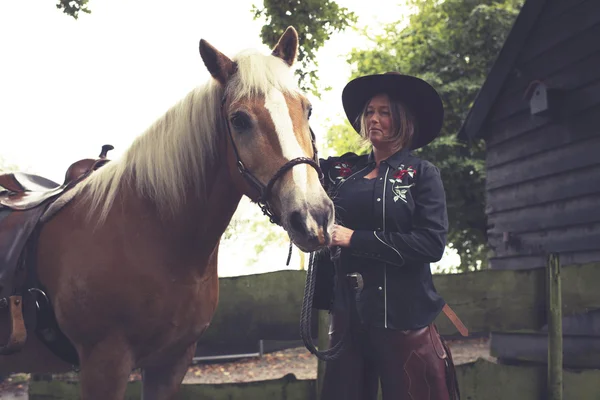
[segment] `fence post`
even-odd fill
[[[563,348],[562,325],[562,308],[561,287],[560,264],[559,254],[555,253],[551,253],[548,257],[547,267],[548,319],[548,385],[547,389],[550,400],[563,400],[563,387]]]
[[[320,352],[328,348],[329,336],[329,311],[325,310],[319,310],[318,317],[318,348]],[[325,361],[318,359],[316,388],[317,392],[315,397],[317,400],[321,400],[320,396],[323,380],[325,369]]]

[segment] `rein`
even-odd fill
[[[341,264],[339,260],[339,255],[340,247],[335,248],[336,254],[334,263],[336,282],[340,290],[346,291],[340,296],[342,300],[346,302],[344,309],[348,311],[348,317],[342,334],[339,341],[332,347],[326,350],[321,351],[317,350],[313,342],[311,333],[312,309],[316,278],[316,271],[314,261],[314,252],[310,253],[309,263],[302,304],[300,327],[300,334],[305,347],[314,355],[321,360],[326,361],[331,361],[337,359],[345,349],[350,323],[350,316],[349,309],[351,298],[347,285],[344,285]]]

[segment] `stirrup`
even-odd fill
[[[22,301],[22,296],[11,296],[0,300],[0,309],[8,308],[10,323],[10,332],[8,342],[5,346],[0,346],[0,355],[9,355],[20,351],[24,346],[27,338],[27,334],[23,318]]]

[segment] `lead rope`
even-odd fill
[[[310,254],[301,313],[300,334],[306,348],[318,358],[324,361],[331,361],[337,359],[341,354],[345,348],[347,335],[349,326],[349,318],[346,319],[346,326],[339,341],[332,347],[326,350],[321,351],[317,350],[312,339],[311,329],[313,297],[314,293],[315,285],[316,270],[314,264],[314,253],[311,252]],[[339,285],[344,283],[339,279],[341,271],[339,260],[334,263],[336,273],[335,275]],[[342,296],[342,301],[348,301],[347,296]],[[349,306],[344,308],[349,311]]]
[[[289,249],[286,264],[286,266],[289,266],[291,259],[293,243],[292,242],[290,238]]]

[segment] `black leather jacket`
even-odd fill
[[[439,261],[445,249],[448,224],[444,189],[438,169],[430,162],[417,158],[407,150],[401,150],[386,160],[382,161],[376,178],[369,180],[363,179],[375,166],[373,155],[356,156],[353,152],[321,161],[321,167],[325,175],[325,187],[336,206],[336,222],[354,230],[349,248],[341,248],[340,257],[345,273],[359,273],[365,285],[356,296],[356,305],[362,323],[395,329],[417,329],[431,323],[440,312],[445,303],[434,287],[429,263]],[[332,262],[326,253],[317,257],[317,279],[313,307],[323,309],[332,309],[334,275]]]

